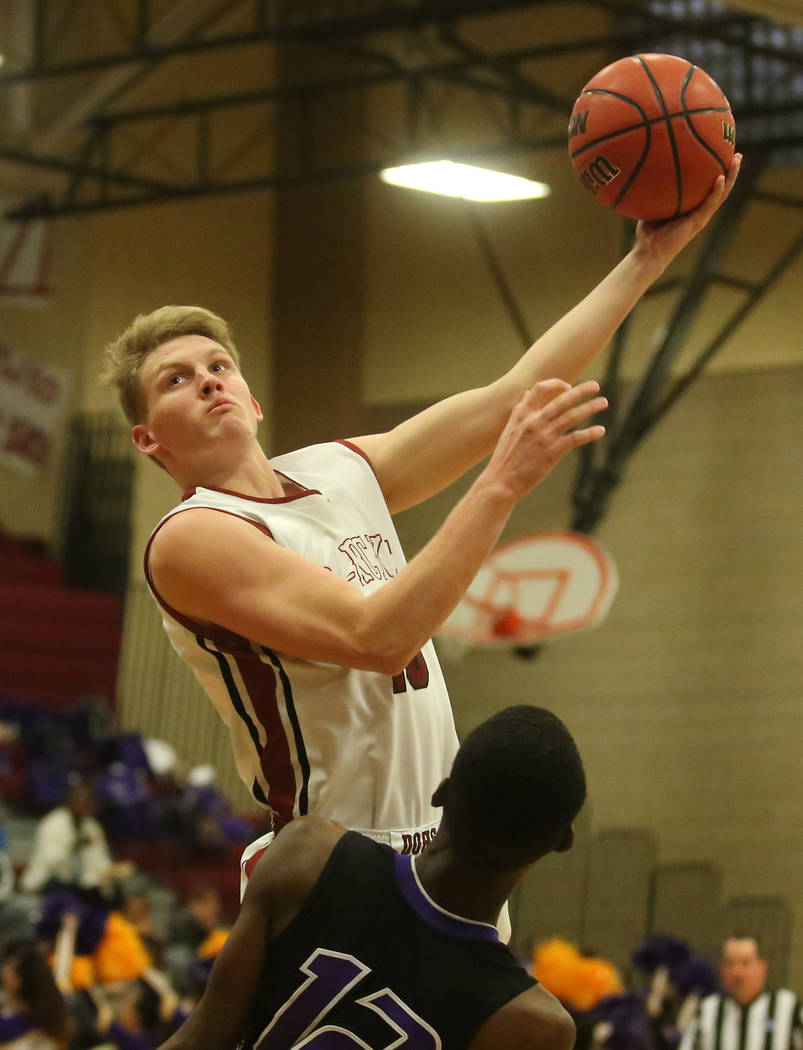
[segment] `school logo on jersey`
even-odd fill
[[[399,572],[391,563],[391,545],[380,533],[372,535],[360,535],[349,537],[339,544],[339,550],[348,557],[353,569],[345,578],[350,581],[356,580],[363,586],[382,580],[389,580]]]

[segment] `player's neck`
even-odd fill
[[[506,870],[483,871],[478,865],[468,866],[465,861],[455,857],[448,845],[440,848],[436,844],[423,852],[415,860],[416,872],[424,890],[436,904],[447,911],[464,918],[495,925],[503,905],[509,899],[521,872]]]
[[[218,461],[213,464],[194,464],[181,476],[176,478],[184,491],[191,491],[198,487],[227,490],[247,496],[266,499],[281,498],[285,495],[281,480],[273,470],[267,457],[259,445],[255,441],[246,456],[232,463]]]

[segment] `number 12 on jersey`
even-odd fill
[[[268,1026],[253,1044],[254,1050],[384,1050],[441,1050],[441,1040],[437,1033],[390,990],[386,988],[356,1000],[356,1004],[374,1010],[397,1035],[381,1047],[371,1047],[356,1035],[340,1026],[328,1025],[312,1030],[332,1009],[370,973],[370,969],[353,956],[324,949],[316,949],[300,968],[307,978],[293,995],[277,1012]]]

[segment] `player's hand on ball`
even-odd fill
[[[595,414],[607,408],[607,399],[599,394],[599,384],[592,380],[573,386],[559,379],[549,379],[538,383],[525,393],[513,410],[486,469],[486,473],[507,486],[515,499],[520,499],[548,475],[566,452],[604,437],[605,429],[602,425],[581,426]]]
[[[703,229],[728,196],[732,189],[740,170],[742,155],[738,153],[733,156],[727,175],[718,176],[707,198],[695,209],[676,219],[661,221],[639,221],[636,228],[636,248],[644,248],[652,252],[660,252],[665,265],[669,263],[695,235]]]

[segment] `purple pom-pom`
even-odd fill
[[[593,1022],[607,1021],[613,1026],[613,1031],[605,1043],[606,1050],[655,1050],[655,1042],[643,996],[635,992],[622,995],[606,997],[593,1009]]]
[[[37,925],[37,934],[41,939],[53,941],[61,928],[63,917],[67,914],[78,914],[79,922],[75,944],[75,952],[79,955],[92,955],[96,950],[104,936],[109,911],[89,904],[72,894],[68,893],[55,893],[47,897]]]
[[[671,980],[680,995],[684,997],[690,994],[695,994],[701,997],[719,991],[719,978],[716,969],[704,958],[697,956],[692,956],[684,962],[671,969]]]
[[[653,934],[647,936],[640,947],[635,950],[631,958],[633,965],[646,974],[652,974],[660,966],[665,966],[671,970],[689,959],[691,952],[686,943],[670,935],[662,934]]]

